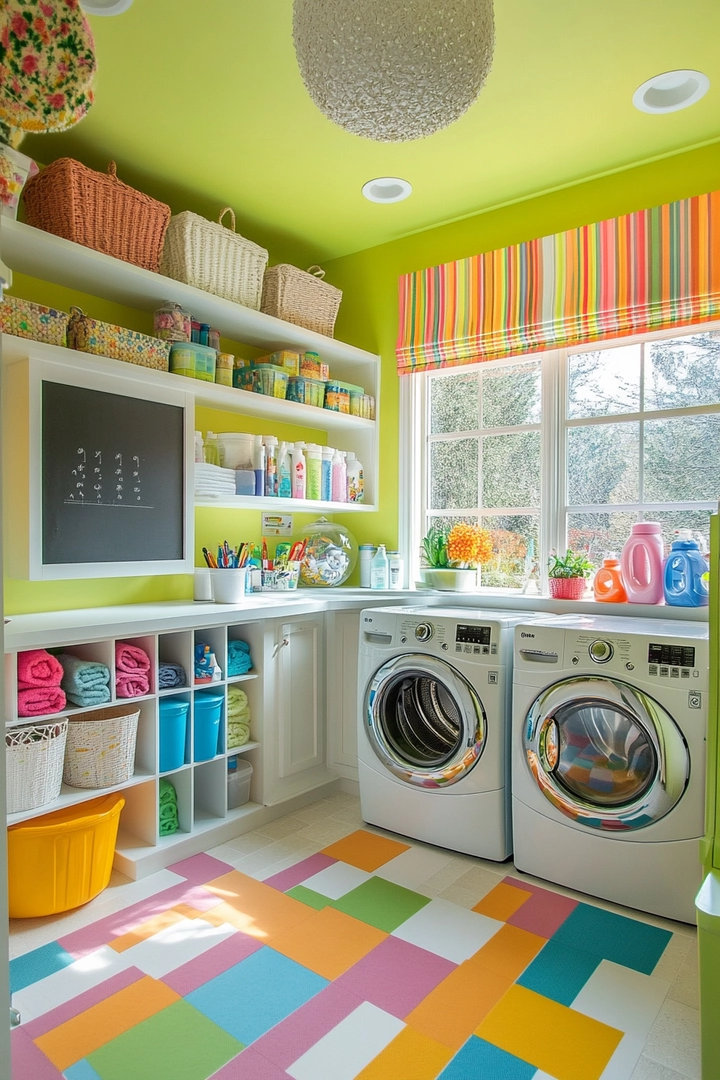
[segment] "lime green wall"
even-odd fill
[[[328,279],[344,290],[335,336],[382,355],[382,377],[380,399],[380,484],[378,513],[335,515],[363,542],[398,544],[398,415],[399,381],[395,372],[398,279],[401,274],[720,187],[720,145],[715,145],[502,208],[495,211],[422,232],[326,264]],[[191,591],[189,576],[48,583],[6,581],[6,609],[8,613],[188,597]],[[66,309],[77,303],[93,316],[146,332],[150,329],[150,315],[18,275],[13,291],[16,295]],[[259,513],[203,509],[196,512],[197,552],[208,539],[259,539]],[[262,430],[262,422],[199,410],[197,428],[217,430]],[[223,347],[251,357],[258,352],[227,342]],[[393,205],[374,207],[377,214],[394,214]],[[296,514],[295,525],[299,528],[309,517]],[[301,429],[292,429],[297,437],[308,437]]]

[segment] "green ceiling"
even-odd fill
[[[399,145],[376,144],[338,130],[318,112],[305,91],[296,66],[291,37],[292,0],[136,0],[130,10],[117,18],[91,18],[99,61],[95,105],[85,121],[64,135],[28,137],[22,148],[44,162],[69,154],[97,168],[116,158],[121,176],[170,202],[175,212],[188,207],[211,215],[227,204],[234,206],[242,232],[270,247],[273,255],[305,262],[325,260],[545,191],[720,139],[720,1],[706,0],[496,0],[496,49],[492,70],[477,103],[455,125],[425,140]],[[697,68],[708,74],[712,85],[705,99],[686,110],[664,116],[636,112],[630,100],[636,87],[652,75],[674,68]],[[361,184],[378,175],[398,175],[411,181],[415,193],[404,204],[370,205],[360,194]]]

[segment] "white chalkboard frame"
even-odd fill
[[[5,483],[13,519],[6,523],[6,540],[10,545],[8,568],[11,576],[37,581],[181,574],[192,574],[194,567],[194,505],[193,501],[194,459],[194,396],[175,389],[158,387],[142,380],[143,369],[129,364],[119,374],[90,369],[86,356],[78,354],[78,366],[31,357],[11,364],[6,368],[5,405],[13,405],[7,417],[10,429],[6,426]],[[183,487],[182,558],[119,562],[47,563],[43,562],[42,521],[43,491],[42,474],[42,382],[53,382],[148,401],[177,406],[183,409]],[[13,427],[18,432],[27,430],[26,454],[13,436]]]

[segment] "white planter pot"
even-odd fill
[[[421,579],[427,587],[443,591],[473,592],[477,590],[480,582],[480,571],[475,569],[443,569],[423,568],[421,572]]]

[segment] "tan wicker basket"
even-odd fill
[[[171,212],[169,207],[125,184],[117,178],[115,162],[110,162],[107,174],[99,173],[70,158],[60,158],[27,183],[24,194],[26,222],[30,225],[152,271],[158,270],[163,243]]]
[[[225,207],[219,216],[218,222],[212,222],[188,210],[172,217],[165,239],[160,268],[161,274],[257,311],[260,306],[264,271],[269,257],[266,250],[235,232],[235,215],[231,208]],[[231,215],[230,229],[221,223],[226,213]]]
[[[265,313],[328,336],[333,336],[336,317],[342,297],[342,291],[323,281],[324,272],[320,267],[314,266],[305,271],[288,264],[279,264],[267,269],[264,276],[261,310]]]
[[[72,307],[67,329],[67,339],[68,347],[76,350],[120,360],[158,370],[169,371],[169,358],[172,342],[166,341],[121,327],[92,319],[86,316],[80,308]]]
[[[125,782],[133,775],[139,710],[133,710],[126,705],[117,705],[73,715],[69,723],[63,775],[63,781],[70,786],[80,788],[100,788],[109,787]]]
[[[8,814],[29,810],[54,801],[58,796],[61,789],[68,723],[66,717],[52,722],[14,727],[6,730],[6,801]]]

